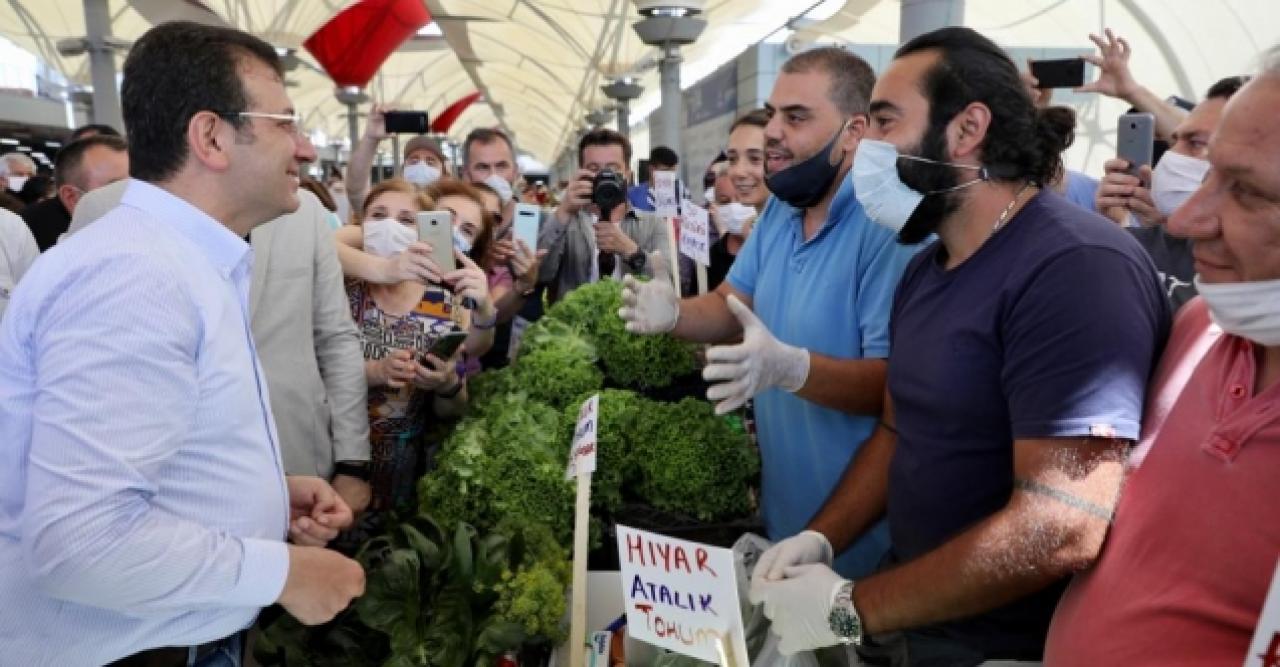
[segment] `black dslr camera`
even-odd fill
[[[621,174],[609,169],[604,169],[595,176],[592,182],[592,202],[599,207],[602,218],[607,218],[614,209],[626,201],[626,184]]]

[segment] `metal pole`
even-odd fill
[[[680,84],[680,66],[682,59],[678,46],[668,44],[664,48],[664,52],[659,64],[661,87],[661,105],[659,112],[662,122],[662,132],[650,143],[654,145],[666,145],[680,155],[680,134],[682,115],[682,98]]]
[[[629,138],[629,103],[622,101],[617,104],[617,117],[618,131],[623,135]]]
[[[393,173],[398,176],[404,175],[402,171],[401,144],[399,134],[391,134],[392,144],[392,151]]]
[[[113,49],[107,44],[107,38],[111,36],[111,22],[108,0],[84,0],[87,51],[90,61],[91,77],[93,85],[93,121],[124,131],[119,93],[117,86]]]
[[[358,145],[359,137],[358,114],[358,104],[354,102],[347,102],[348,112],[348,125],[350,144],[350,150],[354,151]]]
[[[904,43],[920,35],[943,27],[963,25],[965,14],[965,0],[901,0],[900,15],[900,43]]]

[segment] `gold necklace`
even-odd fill
[[[1007,221],[1012,211],[1017,204],[1020,198],[1025,191],[1032,186],[1032,182],[1028,181],[1016,192],[1013,198],[1004,209],[991,230],[991,235],[993,235],[1002,228]]]

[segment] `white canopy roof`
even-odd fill
[[[550,164],[583,124],[584,114],[610,104],[599,88],[610,76],[635,75],[646,92],[632,107],[641,111],[655,107],[658,96],[655,49],[642,44],[630,25],[640,18],[631,0],[424,0],[444,35],[412,39],[390,58],[369,87],[372,97],[437,114],[450,103],[479,88],[485,96],[458,120],[449,134],[456,140],[474,127],[501,124],[513,133],[521,149]],[[1093,49],[1085,37],[1107,25],[1127,37],[1135,49],[1133,68],[1139,79],[1158,92],[1197,100],[1212,82],[1226,75],[1248,72],[1257,53],[1280,41],[1280,9],[1272,0],[967,0],[965,22],[1007,47]],[[108,0],[114,36],[133,41],[155,21],[181,17],[225,22],[258,35],[280,48],[295,49],[298,63],[289,73],[290,93],[310,125],[333,137],[346,137],[345,109],[333,96],[333,84],[301,47],[303,41],[350,2],[329,0]],[[856,44],[896,44],[900,4],[895,0],[833,0],[793,3],[770,0],[708,0],[703,15],[709,26],[697,42],[683,50],[682,82],[686,87],[754,43],[783,27],[790,17],[817,7],[811,15],[831,16],[792,38],[801,41],[839,41]],[[85,35],[83,0],[14,0],[0,4],[0,34],[43,58],[77,84],[89,84],[88,57],[58,55],[57,41]],[[1120,103],[1089,96],[1062,98],[1083,110],[1083,123],[1104,133],[1123,109]]]

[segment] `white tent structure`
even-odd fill
[[[474,90],[482,91],[482,100],[468,109],[449,132],[455,142],[473,127],[500,125],[511,131],[523,151],[549,165],[572,144],[587,115],[611,104],[599,89],[611,76],[634,75],[645,91],[632,105],[633,123],[658,106],[657,49],[642,44],[630,25],[640,18],[632,0],[424,0],[434,19],[433,26],[395,52],[368,87],[372,98],[434,113]],[[1249,71],[1258,52],[1280,41],[1280,6],[1270,0],[966,0],[963,21],[1009,48],[1092,51],[1087,35],[1109,26],[1130,40],[1135,54],[1132,66],[1138,79],[1157,92],[1197,100],[1214,80]],[[682,83],[686,88],[761,39],[785,40],[795,49],[816,43],[893,46],[898,43],[902,0],[828,0],[794,3],[771,0],[707,0],[702,14],[709,26],[694,44],[683,49]],[[335,0],[87,0],[107,4],[111,35],[128,43],[157,21],[183,17],[235,25],[291,52],[290,93],[309,125],[330,139],[346,137],[346,108],[334,98],[334,85],[301,46],[303,41],[350,2]],[[91,85],[87,55],[60,55],[58,42],[85,36],[85,0],[14,0],[0,4],[0,35],[38,56],[76,85]],[[1122,103],[1089,95],[1058,96],[1081,111],[1082,128],[1068,161],[1076,168],[1096,168],[1111,151],[1109,144]]]

